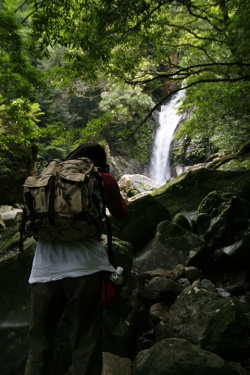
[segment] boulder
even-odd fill
[[[205,197],[211,192],[215,190],[241,197],[241,199],[249,200],[250,191],[250,171],[227,171],[213,170],[205,168],[201,168],[196,170],[188,172],[178,177],[159,188],[155,190],[152,194],[158,202],[167,208],[172,218],[179,213],[195,213],[197,210],[201,201]]]
[[[16,222],[17,216],[18,214],[22,213],[22,209],[18,208],[15,208],[11,206],[5,205],[1,206],[0,207],[0,214],[4,223],[4,227],[11,227],[16,226]]]
[[[155,189],[160,187],[160,185],[158,184],[153,180],[145,176],[137,174],[132,174],[134,175],[123,175],[119,181],[118,183],[122,194],[124,197],[129,198],[134,196],[138,194],[147,194],[151,193]]]
[[[207,249],[205,241],[194,234],[167,220],[158,224],[154,238],[139,252],[134,257],[134,265],[137,270],[142,273],[148,270],[160,267],[167,269],[174,269],[178,264],[182,264],[185,266],[191,265],[198,266],[205,266],[208,255],[206,255],[206,249]]]
[[[205,350],[212,352],[220,356],[226,360],[240,361],[249,357],[250,344],[249,327],[249,322],[244,310],[245,305],[237,301],[230,298],[222,298],[217,294],[204,289],[199,286],[190,286],[185,289],[171,307],[170,311],[156,327],[156,340],[160,341],[166,338],[182,338],[189,341]]]
[[[127,174],[131,174],[138,173],[143,174],[146,166],[146,163],[133,159],[126,160],[121,156],[110,156],[108,151],[108,164],[109,162],[111,172],[115,177],[118,181],[123,175]]]
[[[206,196],[201,202],[198,208],[196,218],[196,228],[197,234],[203,238],[211,249],[226,246],[234,242],[238,238],[234,236],[240,231],[242,236],[242,231],[246,230],[248,226],[248,222],[247,218],[250,218],[250,204],[246,201],[240,198],[218,191],[213,191]]]
[[[123,222],[119,222],[111,217],[112,228],[114,236],[122,240],[133,244],[134,248],[134,253],[140,251],[147,242],[154,237],[156,228],[158,224],[162,221],[166,220],[170,220],[170,216],[168,210],[158,202],[150,195],[148,195],[134,201],[128,203],[128,216]]]
[[[185,288],[178,283],[170,279],[166,279],[159,277],[155,277],[147,284],[144,290],[141,294],[141,298],[146,301],[152,304],[155,303],[162,303],[169,307],[171,306],[177,297],[183,290]]]
[[[186,375],[190,374],[195,375],[199,375],[203,374],[210,375],[241,375],[241,373],[234,367],[231,364],[227,363],[217,355],[204,350],[184,339],[176,338],[172,338],[168,339],[165,339],[156,344],[150,349],[140,351],[133,362],[132,375]]]

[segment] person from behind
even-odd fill
[[[101,311],[100,306],[101,284],[103,271],[115,271],[109,261],[108,256],[100,238],[93,238],[84,241],[38,240],[29,281],[31,288],[31,310],[29,336],[30,350],[26,366],[25,375],[50,375],[53,365],[53,345],[58,325],[64,309],[67,308],[69,336],[72,355],[72,375],[101,375],[102,367]],[[97,143],[86,143],[81,145],[67,156],[66,160],[77,159],[81,157],[86,157],[92,160],[99,171],[103,182],[104,197],[107,208],[114,218],[121,221],[127,217],[128,211],[126,204],[120,193],[119,187],[114,177],[106,171],[106,154],[104,148]]]

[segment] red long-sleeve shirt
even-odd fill
[[[127,216],[128,215],[128,211],[126,203],[122,196],[121,196],[119,187],[117,182],[113,176],[107,173],[101,172],[101,175],[103,180],[104,192],[104,196],[106,204],[107,207],[111,214],[115,219],[120,221],[124,220]]]

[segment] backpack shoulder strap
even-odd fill
[[[107,237],[108,251],[108,255],[109,261],[112,265],[113,261],[113,257],[112,242],[112,229],[111,222],[107,214],[106,213],[106,207],[105,203],[104,194],[103,181],[100,173],[98,171],[98,180],[99,188],[103,204],[103,216],[104,216],[107,229]]]

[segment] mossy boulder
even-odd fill
[[[137,355],[133,363],[132,371],[132,375],[186,375],[190,374],[195,375],[241,375],[244,373],[234,367],[215,354],[203,350],[197,346],[192,344],[186,340],[182,339],[171,338],[163,340],[155,345],[151,348],[146,350],[140,351]]]
[[[232,244],[237,240],[239,236],[242,237],[242,235],[249,225],[250,213],[250,205],[248,201],[230,194],[217,191],[213,191],[206,196],[201,202],[197,210],[195,224],[197,234],[203,238],[211,249],[227,246]]]
[[[249,326],[249,321],[244,310],[244,304],[230,298],[221,298],[218,294],[209,291],[199,286],[190,286],[185,289],[171,307],[170,312],[163,318],[162,323],[157,325],[156,332],[157,342],[166,338],[182,338],[189,341],[205,350],[215,353],[226,360],[240,361],[249,358],[250,345]]]
[[[134,201],[128,202],[128,216],[123,222],[119,222],[111,217],[112,226],[113,230],[113,235],[118,238],[124,241],[130,242],[134,247],[134,253],[136,253],[142,249],[148,241],[154,237],[156,228],[158,224],[162,221],[167,220],[171,220],[170,215],[167,209],[153,197],[150,195],[146,195]]]
[[[188,172],[180,176],[169,182],[160,188],[155,190],[151,195],[159,202],[170,211],[169,212],[172,218],[178,213],[185,213],[196,212],[202,199],[210,193],[215,190],[241,197],[243,199],[248,200],[250,195],[250,171],[225,171],[213,170],[205,168],[200,168],[200,169]]]

